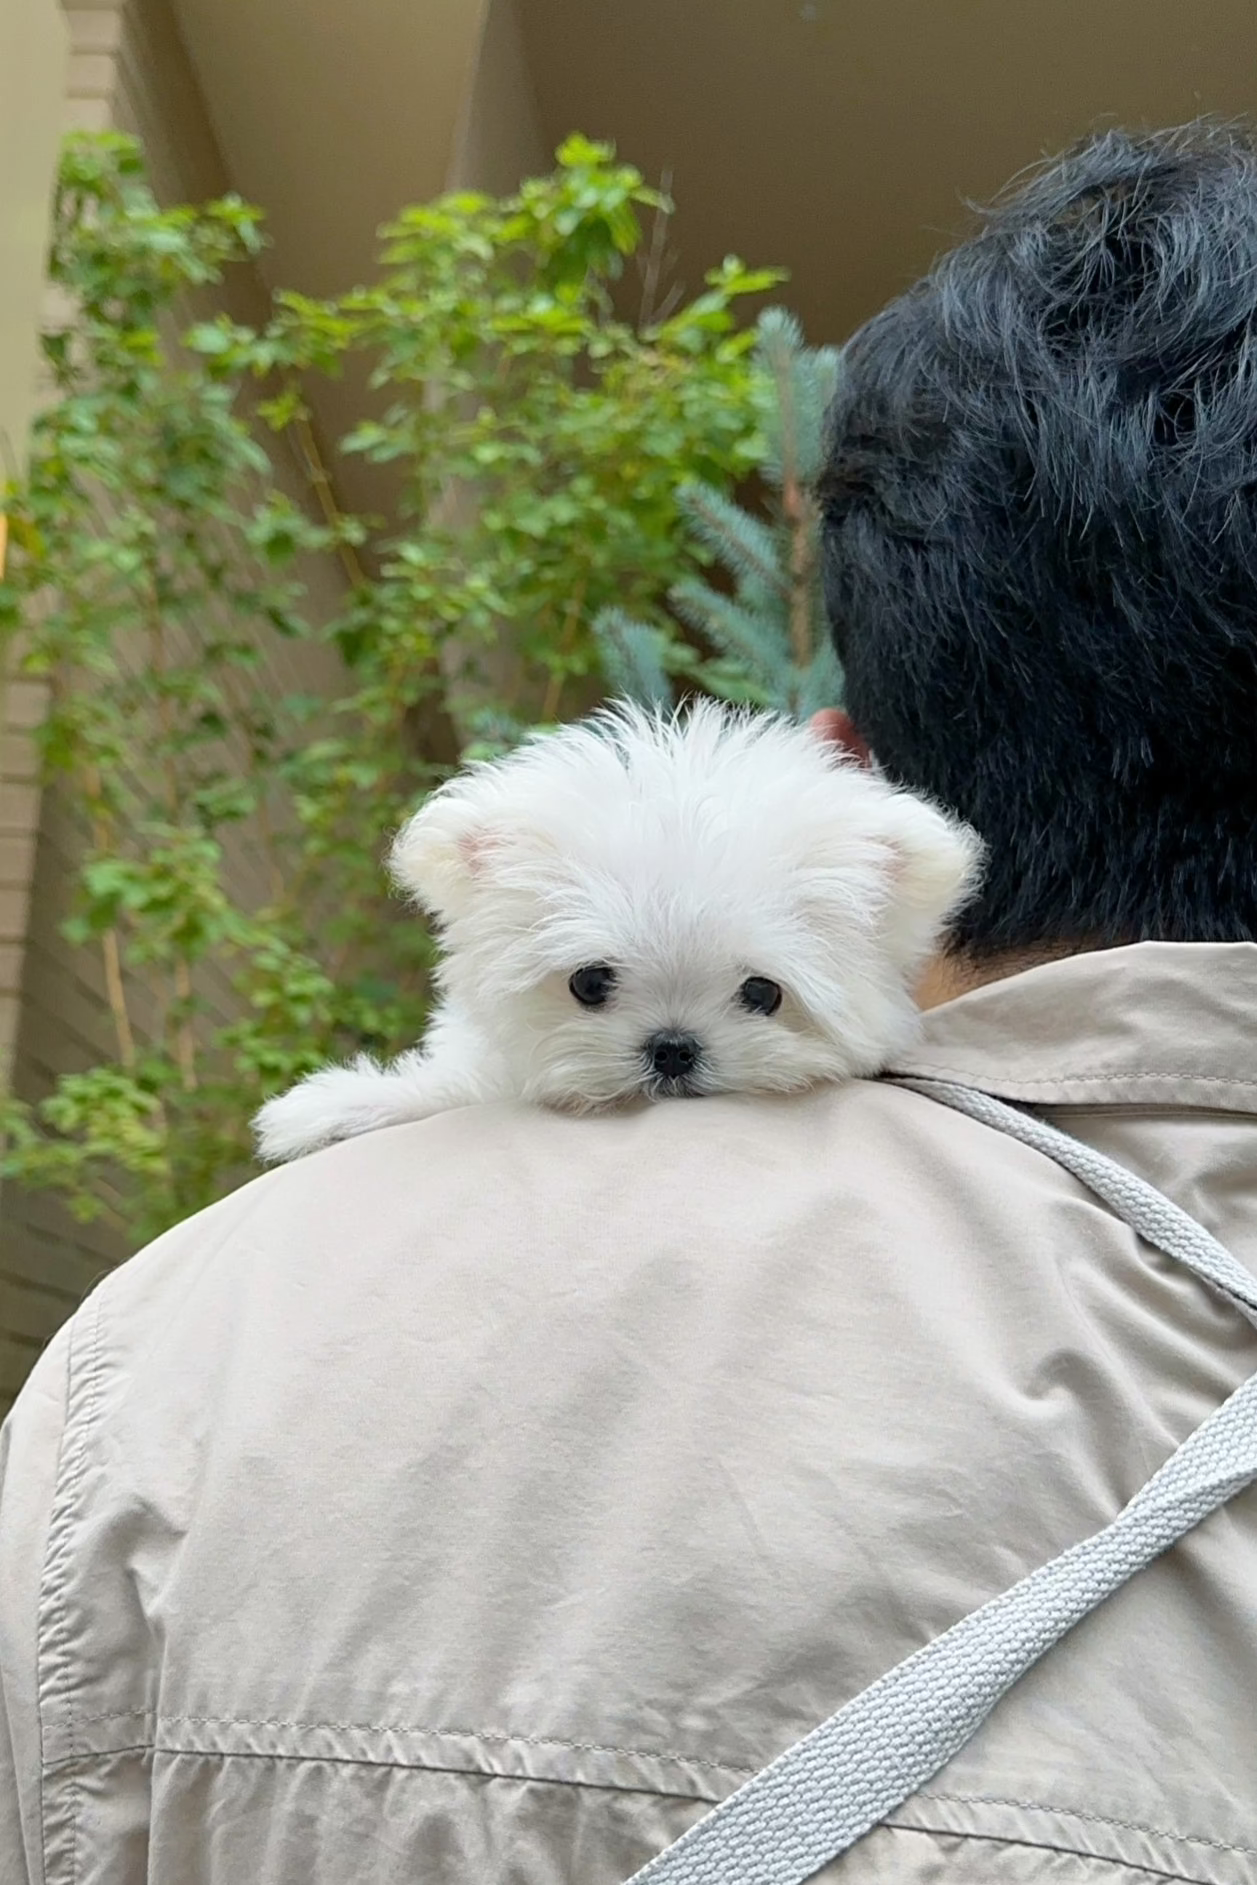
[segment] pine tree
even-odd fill
[[[651,705],[670,706],[674,699],[674,675],[725,698],[773,708],[797,718],[842,702],[843,678],[826,625],[820,578],[818,510],[812,489],[822,464],[825,414],[836,384],[840,356],[834,348],[807,349],[794,317],[772,308],[759,318],[756,351],[762,371],[763,474],[770,496],[770,516],[761,518],[702,483],[684,486],[679,498],[695,537],[731,575],[732,593],[695,578],[679,582],[668,597],[677,618],[719,653],[716,660],[705,660],[672,630],[634,620],[618,609],[603,610],[593,624],[608,681],[615,692]]]

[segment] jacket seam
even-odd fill
[[[1217,1885],[1214,1880],[1202,1878],[1196,1875],[1147,1864],[1141,1861],[1094,1852],[1076,1845],[1066,1845],[1055,1841],[1016,1837],[995,1833],[960,1831],[950,1827],[910,1824],[888,1818],[880,1824],[895,1832],[915,1833],[921,1836],[976,1840],[1004,1846],[1051,1852],[1087,1860],[1089,1864],[1110,1866],[1156,1878],[1175,1881],[1180,1885]],[[949,1796],[931,1796],[942,1801]],[[1241,1852],[1247,1849],[1235,1848]]]
[[[148,1719],[174,1726],[242,1728],[285,1728],[299,1731],[412,1735],[423,1739],[460,1738],[482,1743],[607,1754],[645,1760],[666,1759],[714,1773],[725,1772],[753,1775],[760,1769],[728,1761],[720,1762],[670,1749],[651,1750],[621,1745],[453,1726],[440,1727],[407,1723],[369,1723],[277,1717],[241,1717],[225,1715],[157,1715],[149,1709],[102,1711],[76,1717],[80,1726],[108,1721]],[[1257,1848],[1064,1805],[1012,1796],[980,1795],[921,1790],[915,1798],[947,1804],[1001,1806],[1128,1831],[1178,1844],[1196,1845],[1219,1851],[1257,1857]],[[439,1763],[377,1760],[369,1756],[298,1755],[264,1750],[178,1749],[154,1739],[105,1750],[74,1749],[68,1757],[47,1765],[48,1772],[118,1753],[145,1751],[291,1760],[308,1759],[485,1775],[485,1769]],[[665,1788],[612,1789],[669,1793]],[[499,1774],[485,1777],[532,1778],[539,1777]],[[569,1783],[595,1786],[605,1783]]]
[[[64,1431],[65,1463],[50,1517],[37,1627],[37,1650],[40,1741],[41,1745],[40,1810],[41,1860],[46,1880],[50,1880],[50,1808],[44,1781],[61,1763],[46,1761],[45,1712],[61,1698],[66,1710],[68,1740],[72,1755],[78,1751],[80,1724],[76,1709],[71,1638],[66,1603],[71,1551],[69,1533],[78,1513],[79,1496],[96,1414],[99,1364],[100,1302],[98,1297],[85,1306],[83,1332],[87,1348],[77,1392],[75,1374],[80,1345],[73,1330],[67,1353],[67,1411]],[[64,1805],[69,1835],[69,1885],[78,1885],[80,1784],[72,1775],[67,1783]]]
[[[1221,1851],[1248,1856],[1257,1856],[1257,1847],[1237,1844],[1203,1835],[1196,1835],[1154,1827],[1142,1822],[1098,1814],[1072,1807],[1003,1796],[976,1795],[921,1791],[917,1798],[955,1804],[1007,1806],[1031,1812],[1073,1818],[1085,1823],[1114,1827],[1181,1844],[1195,1844]]]
[[[54,1766],[63,1768],[72,1764],[83,1767],[128,1755],[161,1756],[173,1759],[245,1760],[377,1768],[418,1774],[443,1773],[483,1781],[507,1781],[544,1786],[565,1786],[595,1792],[639,1795],[712,1805],[718,1804],[718,1796],[689,1792],[683,1793],[647,1784],[626,1785],[607,1781],[593,1781],[567,1776],[516,1773],[449,1762],[387,1760],[358,1755],[283,1753],[266,1750],[230,1750],[196,1747],[168,1747],[158,1742],[146,1741],[95,1752],[67,1756]]]
[[[447,1763],[377,1761],[355,1756],[283,1754],[253,1750],[225,1750],[202,1748],[169,1748],[146,1742],[110,1750],[106,1753],[67,1756],[65,1760],[87,1765],[129,1754],[189,1759],[278,1761],[283,1763],[378,1767],[413,1773],[443,1773],[481,1781],[505,1780],[532,1785],[569,1787],[588,1792],[643,1795],[658,1799],[702,1800],[704,1796],[682,1795],[654,1786],[627,1786],[562,1777],[511,1774]],[[1185,1885],[1212,1885],[1212,1881],[1188,1873],[1101,1853],[1058,1841],[909,1823],[888,1817],[879,1825],[890,1832],[965,1840],[1058,1853]],[[1033,1805],[1029,1803],[978,1796],[921,1795],[942,1802]],[[1102,1820],[1102,1816],[1077,1814],[1073,1816],[1138,1831],[1154,1832],[1131,1822]],[[1199,1843],[1243,1854],[1252,1849],[1206,1840]],[[1177,1835],[1159,1835],[1174,1840]]]
[[[759,1768],[729,1761],[717,1761],[668,1749],[648,1749],[457,1726],[436,1726],[394,1722],[370,1723],[273,1717],[264,1718],[211,1715],[158,1714],[153,1710],[135,1709],[97,1713],[80,1717],[81,1724],[114,1720],[152,1719],[156,1723],[195,1727],[283,1728],[309,1732],[323,1731],[412,1735],[430,1738],[462,1738],[488,1743],[559,1749],[576,1752],[604,1753],[638,1759],[672,1761],[712,1771],[753,1775]]]

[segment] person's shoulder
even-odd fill
[[[1020,1222],[1028,1198],[1059,1186],[1062,1174],[1034,1153],[924,1097],[889,1083],[859,1081],[791,1097],[722,1096],[635,1106],[612,1114],[564,1115],[512,1102],[479,1106],[360,1136],[264,1174],[167,1232],[103,1280],[75,1319],[75,1352],[98,1357],[102,1381],[127,1377],[145,1354],[229,1354],[245,1330],[273,1329],[279,1342],[311,1311],[316,1327],[342,1316],[356,1289],[384,1297],[417,1284],[479,1289],[518,1274],[544,1293],[578,1268],[588,1300],[609,1306],[642,1268],[684,1262],[754,1273],[762,1251],[789,1238],[799,1250],[858,1244],[875,1264],[890,1250],[921,1261],[977,1221]]]
[[[477,1105],[356,1137],[261,1174],[166,1232],[105,1280],[110,1290],[143,1291],[173,1273],[202,1278],[234,1265],[333,1246],[347,1257],[373,1237],[389,1238],[401,1223],[470,1218],[531,1200],[610,1203],[615,1194],[637,1191],[735,1199],[740,1191],[778,1188],[858,1191],[873,1199],[886,1191],[948,1183],[987,1189],[1006,1175],[1045,1165],[1038,1155],[926,1096],[891,1081],[857,1080],[793,1095],[718,1095],[587,1113],[562,1113],[517,1102]]]
[[[720,1095],[646,1103],[603,1113],[562,1114],[511,1102],[470,1108],[343,1147],[293,1184],[324,1182],[335,1171],[348,1188],[406,1199],[405,1211],[419,1210],[474,1245],[491,1246],[487,1225],[509,1226],[515,1247],[535,1230],[560,1252],[595,1223],[603,1248],[628,1242],[645,1252],[670,1229],[687,1231],[706,1247],[718,1239],[751,1245],[804,1216],[862,1222],[874,1244],[921,1238],[923,1229],[996,1215],[1017,1219],[1025,1199],[1077,1188],[1056,1166],[1022,1144],[916,1091],[888,1080],[857,1080],[791,1095]]]

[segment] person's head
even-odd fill
[[[1099,135],[1024,181],[988,212],[978,232],[856,334],[846,352],[821,490],[827,600],[855,724],[890,777],[957,811],[988,843],[986,885],[956,921],[951,946],[970,956],[1138,941],[1257,939],[1257,149],[1236,129],[1200,125],[1152,136]]]

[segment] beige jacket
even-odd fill
[[[1183,1436],[1257,1366],[1257,1335],[1223,1299],[1144,1245],[1043,1157],[914,1093],[866,1082],[789,1101],[705,1100],[580,1121],[507,1106],[462,1111],[353,1142],[262,1178],[152,1246],[102,1283],[44,1356],[9,1423],[0,1519],[0,1881],[19,1885],[613,1885],[879,1672],[1112,1515]],[[936,1780],[822,1876],[856,1885],[1147,1885],[1150,1879],[1257,1885],[1257,1494],[1248,1492],[1125,1589],[1031,1673]],[[1257,1270],[1257,947],[1145,945],[1034,970],[935,1010],[914,1066],[1032,1105],[1160,1185]]]

